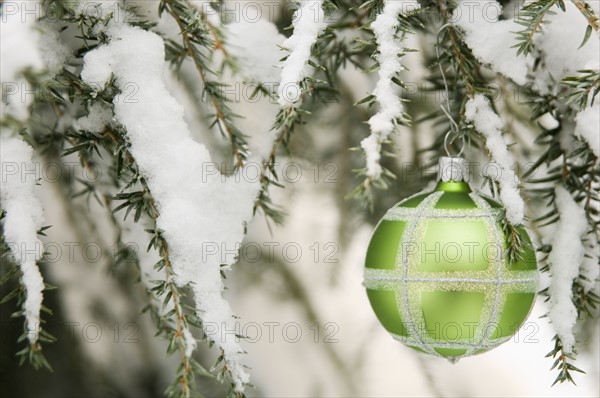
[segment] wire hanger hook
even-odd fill
[[[449,144],[452,142],[449,142],[450,135],[453,133],[456,135],[461,137],[462,143],[458,154],[453,157],[460,157],[464,151],[465,143],[465,139],[464,135],[459,134],[459,127],[457,122],[455,121],[450,112],[450,104],[448,83],[441,63],[439,50],[440,42],[440,36],[443,30],[450,26],[450,22],[442,25],[437,32],[435,49],[439,68],[444,85],[446,106],[445,108],[443,104],[440,104],[440,108],[448,119],[449,120],[451,129],[447,132],[444,138],[444,148],[447,156],[452,157],[450,153]]]

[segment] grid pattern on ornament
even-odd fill
[[[503,310],[504,302],[507,293],[535,293],[537,284],[537,270],[520,271],[508,269],[504,254],[506,247],[498,222],[502,210],[493,208],[477,194],[469,194],[477,208],[469,209],[439,209],[433,208],[444,192],[435,192],[426,198],[415,208],[394,207],[384,216],[384,220],[404,221],[407,223],[396,255],[396,270],[365,268],[365,287],[371,289],[382,289],[394,291],[397,297],[397,306],[403,322],[410,333],[409,337],[391,334],[398,340],[436,356],[441,356],[434,348],[459,348],[468,350],[456,359],[471,355],[479,350],[492,348],[508,340],[510,336],[492,339],[495,328],[489,325],[496,325]],[[480,271],[451,271],[451,277],[432,277],[430,272],[417,271],[417,255],[410,256],[403,248],[405,243],[422,241],[429,220],[458,222],[462,220],[470,222],[475,221],[482,222],[485,227],[488,242],[494,242],[497,248],[495,255],[490,255],[488,264],[494,265]],[[478,326],[472,339],[449,341],[432,338],[425,333],[419,333],[416,324],[423,332],[425,323],[418,291],[433,289],[440,291],[460,291],[485,293]],[[398,281],[402,284],[402,294],[398,294]]]

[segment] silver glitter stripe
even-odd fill
[[[366,268],[365,267],[363,276],[365,280],[374,279],[400,280],[404,278],[403,270],[397,269],[388,269]],[[492,280],[496,282],[497,278],[491,279],[477,278],[476,275],[485,275],[489,271],[487,270],[472,271],[446,271],[450,273],[459,272],[468,272],[473,275],[470,277],[426,277],[414,278],[426,281],[437,281],[441,279],[445,281],[449,280],[458,282],[468,280],[478,281],[483,280]],[[505,274],[506,278],[512,276],[512,279],[505,279],[508,280],[514,280],[533,281],[537,279],[537,270],[527,270],[521,271],[509,270]],[[420,272],[424,274],[428,272]]]
[[[491,312],[489,317],[488,322],[494,321],[496,318],[500,304],[500,295],[502,280],[502,276],[504,267],[503,260],[503,254],[498,257],[497,281],[494,300]],[[466,355],[470,355],[477,350],[482,349],[484,344],[487,342],[494,332],[494,328],[485,328],[477,347],[467,350]],[[478,207],[483,207],[489,211],[491,207],[489,204],[476,195],[470,194],[471,198]],[[501,236],[499,235],[498,228],[496,221],[491,215],[490,220],[493,229],[496,242],[502,242]],[[480,316],[480,323],[482,320]],[[487,300],[487,293],[486,298]]]
[[[409,304],[408,299],[407,282],[404,282],[403,301],[406,314],[403,315],[403,319],[407,319],[408,325],[412,332],[413,336],[416,336],[418,341],[417,346],[426,352],[436,355],[435,351],[432,348],[425,345],[414,326]],[[431,202],[436,203],[439,198],[443,193],[434,193],[422,201],[418,207],[417,217],[413,220],[411,220],[407,236],[412,238],[420,217]],[[408,267],[408,253],[404,252],[402,260],[403,262],[403,268],[404,278],[407,279]],[[402,245],[399,245],[398,250],[401,250]],[[398,308],[398,309],[400,313],[400,308]]]
[[[413,213],[395,212],[388,211],[383,219],[391,221],[411,221],[421,216],[425,216],[431,219],[450,219],[473,218],[483,218],[496,217],[499,213],[482,213],[478,212],[470,213],[463,213],[454,215],[446,213],[444,214],[429,212],[422,214],[418,216]]]
[[[426,342],[430,347],[437,348],[448,348],[463,349],[474,348],[475,350],[480,349],[489,348],[493,348],[511,339],[508,337],[502,337],[504,338],[497,339],[487,340],[487,344],[474,344],[467,342],[451,342],[445,341],[427,340]],[[394,339],[406,344],[413,345],[417,345],[417,341],[410,337],[402,336],[396,334],[390,333]],[[459,357],[464,357],[470,355],[467,352]],[[434,355],[441,356],[437,351]]]
[[[464,282],[470,283],[493,284],[515,284],[520,283],[535,282],[534,278],[505,279],[501,280],[495,279],[486,279],[464,278],[414,278],[395,276],[365,276],[365,282],[376,281],[390,281],[413,282],[436,282],[441,283]]]

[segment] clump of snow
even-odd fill
[[[1,30],[0,41],[0,80],[2,84],[2,99],[6,98],[7,104],[6,109],[2,109],[2,116],[7,113],[20,120],[27,118],[29,105],[33,102],[34,96],[31,92],[31,86],[20,74],[27,69],[40,70],[44,68],[44,63],[40,48],[40,34],[36,26],[35,18],[31,16],[26,16],[21,12],[5,14],[5,7],[0,7]],[[25,7],[25,3],[21,3],[20,7]]]
[[[592,34],[587,42],[583,47],[579,48],[588,26],[584,17],[574,4],[565,1],[566,12],[556,9],[556,14],[547,16],[548,23],[544,25],[543,31],[535,36],[534,44],[543,55],[543,70],[536,73],[536,86],[543,91],[554,85],[554,81],[558,81],[564,77],[577,74],[577,70],[588,68],[597,69],[600,58],[600,35]]]
[[[465,112],[466,119],[474,124],[475,129],[485,137],[487,147],[493,160],[497,163],[500,168],[499,174],[496,169],[492,167],[487,167],[488,177],[493,179],[499,183],[500,191],[500,199],[506,210],[506,218],[513,225],[517,225],[522,224],[524,216],[524,203],[518,189],[519,179],[511,168],[514,162],[502,135],[502,131],[504,124],[500,118],[493,110],[487,98],[481,94],[476,94],[473,99],[467,102]]]
[[[41,31],[39,47],[43,61],[47,69],[49,75],[53,76],[60,72],[73,55],[71,51],[61,40],[57,29],[61,26],[45,22],[39,24]]]
[[[88,115],[80,118],[74,123],[74,127],[79,130],[83,130],[95,133],[101,133],[107,125],[109,125],[113,117],[113,111],[107,106],[97,102],[90,105]]]
[[[195,349],[196,349],[197,345],[197,341],[196,340],[193,336],[188,328],[184,328],[183,331],[184,338],[186,346],[185,356],[190,357]]]
[[[540,52],[542,61],[534,72],[534,55],[516,55],[517,50],[514,46],[517,41],[516,32],[522,30],[522,26],[517,23],[515,19],[519,13],[514,13],[511,18],[499,20],[503,7],[495,0],[483,0],[476,2],[459,3],[453,14],[453,23],[464,31],[466,43],[480,61],[489,65],[491,69],[510,78],[518,84],[522,85],[532,81],[536,90],[545,93],[565,76],[576,74],[579,69],[597,69],[600,56],[600,36],[594,33],[583,47],[579,48],[587,27],[585,19],[572,2],[565,2],[566,12],[556,9],[554,15],[547,14],[544,19],[545,23],[542,29],[535,34],[533,41],[536,51]],[[531,72],[533,79],[528,78],[527,73]]]
[[[35,174],[30,171],[36,169],[32,159],[33,149],[21,139],[14,136],[7,136],[8,132],[3,130],[0,134],[0,156],[2,168],[2,176],[0,184],[0,201],[2,209],[7,213],[4,222],[4,239],[10,248],[13,257],[20,266],[22,273],[22,282],[26,290],[25,309],[25,315],[27,323],[28,337],[31,343],[35,343],[39,337],[40,314],[43,297],[44,281],[37,265],[43,254],[43,243],[38,239],[37,232],[43,225],[44,220],[42,207],[34,191],[36,182]]]
[[[206,327],[218,326],[220,331],[235,330],[233,311],[222,296],[223,284],[220,272],[222,264],[229,265],[235,262],[239,247],[244,235],[244,224],[252,217],[253,205],[260,188],[258,181],[244,179],[244,169],[233,176],[225,178],[217,170],[206,147],[193,140],[184,118],[183,108],[173,97],[166,87],[164,76],[168,69],[163,41],[157,34],[116,22],[108,25],[107,32],[111,42],[86,54],[81,76],[85,82],[106,82],[113,73],[118,87],[133,83],[138,87],[136,101],[126,101],[118,95],[114,101],[115,118],[126,127],[131,146],[131,152],[146,179],[160,212],[156,225],[163,231],[169,246],[169,255],[175,274],[175,281],[179,286],[190,285],[194,293],[197,313]],[[226,365],[233,373],[236,390],[241,391],[250,378],[241,362],[242,350],[234,335],[224,333],[213,341],[224,351]],[[186,351],[191,354],[194,346],[188,345]]]
[[[552,249],[548,258],[550,265],[551,278],[549,288],[550,303],[549,318],[561,340],[566,353],[571,353],[575,344],[575,339],[573,331],[577,318],[577,310],[572,300],[572,283],[578,277],[580,267],[584,259],[585,249],[581,240],[586,234],[588,226],[584,209],[575,202],[568,191],[561,186],[555,188],[555,203],[560,218],[557,223],[552,242]]]
[[[277,67],[281,55],[280,48],[285,40],[285,36],[279,33],[276,26],[272,23],[262,19],[254,22],[245,20],[243,17],[239,22],[235,22],[227,25],[228,39],[228,51],[241,62],[241,69],[246,78],[262,83],[274,83],[278,82],[280,70]]]
[[[279,86],[279,97],[278,102],[281,107],[289,106],[295,103],[300,99],[301,90],[299,84],[307,75],[307,64],[311,55],[311,49],[317,38],[326,28],[326,23],[322,0],[314,1],[303,1],[301,6],[295,13],[293,19],[294,34],[283,42],[283,47],[289,50],[290,54],[282,64],[281,76]]]
[[[574,133],[582,138],[589,146],[597,158],[598,162],[600,159],[600,102],[596,101],[593,106],[589,106],[582,111],[578,113],[575,119],[576,124]]]
[[[395,120],[402,117],[404,109],[397,86],[392,80],[396,73],[404,69],[399,58],[404,50],[402,42],[396,35],[396,31],[399,24],[398,18],[401,13],[407,11],[408,5],[413,9],[418,8],[418,4],[411,0],[389,0],[384,3],[384,9],[376,18],[371,27],[374,33],[379,53],[375,56],[379,64],[379,79],[373,92],[375,98],[379,105],[379,111],[368,122],[371,129],[371,135],[362,141],[361,145],[366,155],[367,176],[373,179],[379,178],[382,171],[380,164],[381,153],[381,145],[395,129]]]
[[[516,49],[512,47],[516,44],[515,32],[521,30],[522,26],[516,23],[514,19],[498,20],[503,8],[496,0],[481,0],[483,1],[459,3],[453,14],[452,21],[465,32],[464,40],[472,50],[474,55],[482,62],[490,65],[493,70],[510,78],[518,84],[524,85],[527,81],[528,68],[533,65],[533,56],[516,56]]]
[[[552,130],[557,128],[561,125],[549,111],[538,118],[536,121],[540,126],[546,130]]]

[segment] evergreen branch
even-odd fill
[[[169,259],[169,253],[168,244],[160,232],[156,231],[154,243],[154,247],[158,250],[162,259],[156,266],[157,270],[161,270],[163,266],[167,276],[166,281],[158,283],[154,290],[159,297],[164,295],[163,308],[171,301],[173,301],[176,329],[169,328],[166,332],[167,338],[170,342],[168,351],[173,352],[173,341],[176,340],[177,349],[180,354],[180,365],[178,369],[176,379],[167,390],[168,395],[173,396],[180,396],[187,397],[191,396],[192,390],[194,383],[194,368],[190,359],[186,354],[187,343],[184,331],[189,329],[189,323],[182,306],[182,294],[174,281],[174,271],[171,263]],[[177,387],[180,387],[180,394],[178,390]]]
[[[600,182],[600,175],[595,170],[595,157],[591,155],[591,150],[586,147],[577,148],[568,154],[559,143],[562,126],[556,129],[542,132],[537,142],[550,148],[533,167],[537,169],[543,162],[550,166],[553,161],[562,158],[562,164],[549,167],[545,177],[536,179],[528,179],[529,184],[542,184],[542,188],[528,189],[531,193],[545,199],[550,203],[555,203],[555,191],[553,186],[547,187],[548,182],[562,186],[569,191],[576,201],[581,203],[585,210],[588,223],[593,231],[597,227],[599,215],[594,204],[598,202],[598,192],[591,188]],[[584,372],[572,364],[575,356],[564,351],[562,342],[558,335],[553,338],[555,342],[553,350],[545,356],[555,358],[551,370],[558,369],[559,373],[553,384],[561,383],[568,381],[575,384],[572,372]],[[585,277],[580,274],[573,282],[571,287],[573,304],[577,311],[579,320],[584,315],[593,315],[599,303],[599,298],[595,292],[586,290],[582,281]],[[533,221],[539,223],[543,222],[542,226],[555,223],[559,220],[558,210],[555,208]],[[547,255],[539,261],[543,264],[541,271],[546,272],[550,271]],[[546,245],[539,249],[546,254],[551,252],[552,247]],[[554,105],[551,99],[547,98],[545,108],[552,109]],[[542,290],[540,294],[547,296],[546,301],[550,300],[548,288]]]
[[[553,386],[558,383],[563,383],[567,381],[576,384],[572,376],[572,372],[587,373],[575,366],[569,361],[574,359],[574,355],[565,353],[563,347],[562,343],[558,335],[553,336],[554,347],[546,356],[546,358],[556,358],[550,370],[558,369],[559,373],[552,385]]]
[[[275,140],[272,145],[269,155],[262,165],[262,172],[259,179],[261,186],[259,193],[254,205],[253,214],[255,214],[259,209],[262,210],[266,217],[272,220],[277,224],[282,224],[284,219],[284,215],[281,210],[273,204],[270,194],[270,185],[281,186],[276,168],[276,158],[278,150],[281,146],[288,148],[290,138],[296,126],[301,124],[301,112],[294,106],[279,109],[272,129],[278,132]]]
[[[586,69],[578,71],[579,75],[566,77],[562,79],[561,83],[566,86],[571,88],[575,91],[568,95],[566,104],[576,103],[580,111],[584,109],[588,106],[592,106],[596,97],[600,91],[600,72],[597,70]]]
[[[349,196],[357,199],[362,206],[373,211],[375,190],[387,190],[395,176],[389,169],[382,166],[378,161],[380,169],[375,175],[365,167],[352,171],[363,180]],[[367,73],[371,73],[381,69],[380,59],[378,58],[382,37],[377,37],[376,32],[370,29],[372,35],[367,39],[360,39],[358,49],[368,53],[369,59],[376,61],[367,67],[361,66],[359,62],[353,61],[354,64]],[[416,29],[420,29],[424,27],[419,17],[422,10],[418,9],[413,12],[401,12],[398,16],[398,23],[392,35],[396,38],[401,36],[404,40],[407,35],[415,33]],[[384,2],[370,1],[362,5],[363,12],[355,17],[362,19],[365,12],[371,15],[369,23],[374,23],[384,10]],[[371,129],[371,137],[375,140],[377,149],[382,154],[386,154],[385,148],[393,142],[386,138],[389,132],[384,133]],[[356,105],[365,104],[369,109],[379,103],[380,108],[385,106],[379,100],[375,94],[371,94],[356,102]],[[407,87],[400,77],[399,70],[392,76],[384,77],[386,84],[396,85],[403,90]],[[406,112],[402,112],[391,121],[395,126],[399,125],[410,126],[410,117]],[[399,52],[397,56],[402,57],[413,50],[398,45]],[[361,144],[361,149],[365,158],[369,156]],[[352,58],[347,59],[352,62]]]
[[[462,38],[462,33],[455,27],[451,23],[452,18],[451,11],[448,0],[436,0],[436,6],[439,13],[445,26],[442,41],[447,41],[449,49],[442,48],[443,52],[438,62],[447,61],[451,62],[456,73],[457,78],[460,78],[463,83],[468,97],[471,98],[477,93],[485,90],[485,81],[480,74],[479,67],[479,63],[473,55],[471,51]]]
[[[338,19],[327,27],[325,33],[318,37],[313,49],[317,62],[310,61],[309,64],[314,67],[317,75],[323,75],[323,80],[309,77],[300,83],[302,94],[300,105],[279,110],[272,128],[276,133],[276,138],[272,145],[269,155],[263,163],[262,172],[260,177],[261,189],[254,206],[254,213],[261,209],[266,217],[278,224],[282,223],[285,215],[278,206],[273,204],[269,190],[272,185],[282,188],[276,168],[276,159],[278,151],[282,147],[289,151],[290,140],[296,128],[304,123],[302,118],[310,114],[306,109],[305,97],[311,96],[317,100],[329,103],[338,93],[335,88],[338,82],[338,70],[349,63],[361,69],[367,68],[362,64],[362,59],[369,59],[373,52],[373,46],[362,44],[355,48],[351,48],[347,41],[349,35],[337,33],[350,29],[354,29],[361,26],[369,15],[374,15],[374,11],[382,6],[382,0],[371,0],[364,3],[350,0],[345,4],[341,1],[323,3],[325,8],[335,10],[343,13]],[[272,96],[267,90],[261,90],[264,94]]]
[[[169,396],[191,397],[194,384],[194,372],[198,365],[194,365],[186,354],[187,346],[186,337],[184,331],[189,330],[190,321],[184,311],[182,300],[183,292],[174,282],[175,274],[170,260],[168,243],[156,225],[159,214],[156,203],[144,178],[137,173],[138,168],[132,155],[128,149],[123,149],[123,154],[129,163],[128,165],[136,172],[134,179],[138,180],[142,188],[140,193],[120,193],[114,199],[126,201],[112,211],[116,212],[127,207],[125,218],[131,209],[135,209],[135,223],[139,220],[142,211],[146,213],[154,223],[154,229],[147,231],[154,235],[147,249],[154,248],[159,252],[161,259],[155,266],[158,271],[165,270],[166,276],[165,281],[160,281],[152,290],[158,298],[164,296],[163,303],[163,309],[172,301],[173,305],[172,315],[175,319],[175,328],[169,327],[161,329],[169,341],[168,353],[172,354],[175,350],[180,352],[180,363],[175,381],[166,389]],[[107,128],[104,133],[112,139],[121,149],[128,146],[117,132]],[[133,185],[130,181],[127,186]]]
[[[153,237],[148,248],[155,247],[162,259],[155,267],[159,270],[165,269],[166,274],[165,281],[158,282],[152,293],[159,297],[163,296],[163,307],[173,301],[173,310],[164,316],[174,317],[175,325],[163,319],[157,326],[159,330],[169,341],[168,354],[179,351],[181,358],[175,381],[169,388],[169,394],[186,397],[192,396],[196,373],[208,373],[191,358],[186,355],[187,343],[184,331],[189,329],[191,315],[185,314],[183,302],[183,291],[174,283],[174,273],[169,256],[168,244],[156,226],[156,221],[159,215],[156,204],[144,177],[139,174],[138,167],[133,156],[129,150],[129,144],[123,131],[106,126],[100,136],[89,132],[72,130],[64,137],[71,141],[72,147],[63,151],[62,156],[77,152],[83,166],[91,169],[91,158],[94,154],[101,156],[100,147],[110,154],[114,154],[117,164],[116,171],[117,177],[127,182],[121,192],[112,198],[105,193],[101,193],[104,205],[109,209],[113,200],[124,201],[111,212],[111,217],[121,210],[126,209],[126,216],[134,210],[134,221],[138,222],[144,213],[154,222]],[[77,76],[65,70],[57,78],[57,82],[66,82],[65,86],[74,90],[70,95],[89,101],[102,101],[112,104],[112,99],[119,91],[111,83],[100,93],[94,94],[94,90],[85,83]],[[137,192],[125,192],[130,188],[138,183],[142,190]],[[90,191],[96,192],[95,187],[89,186]],[[64,95],[57,89],[57,95]]]
[[[175,380],[168,388],[166,393],[170,396],[179,396],[188,397],[192,395],[195,382],[194,374],[210,376],[211,374],[192,358],[186,355],[188,344],[186,333],[190,328],[190,324],[201,329],[201,322],[196,315],[186,313],[185,308],[195,312],[195,308],[187,308],[183,303],[184,291],[175,284],[175,272],[170,260],[168,243],[161,231],[156,225],[159,215],[158,207],[144,177],[137,173],[138,168],[124,138],[124,134],[107,128],[104,133],[108,135],[122,148],[124,158],[128,161],[134,175],[133,179],[141,185],[143,191],[133,192],[124,192],[127,187],[115,198],[125,202],[113,210],[115,213],[126,208],[125,218],[130,211],[135,210],[134,222],[136,223],[142,213],[147,214],[154,223],[153,229],[146,230],[153,235],[148,248],[155,248],[159,253],[162,259],[154,266],[159,271],[166,270],[166,280],[158,282],[152,290],[158,297],[164,297],[162,305],[164,309],[172,300],[174,308],[167,315],[175,317],[176,328],[170,327],[160,329],[169,341],[168,354],[179,351],[181,359]],[[214,370],[218,365],[223,364],[216,380],[232,379],[230,371],[224,363],[222,354],[213,367]],[[134,182],[130,181],[126,186],[133,186]]]
[[[0,305],[8,302],[12,300],[16,300],[16,306],[20,309],[12,314],[11,318],[23,317],[23,331],[17,341],[18,343],[27,342],[26,346],[16,353],[19,358],[19,364],[22,365],[27,362],[36,370],[44,368],[52,372],[52,367],[46,359],[43,353],[42,347],[42,343],[51,343],[57,340],[43,326],[45,320],[40,317],[40,324],[37,325],[38,331],[38,339],[33,343],[29,338],[29,334],[27,321],[25,317],[26,310],[25,305],[25,301],[27,293],[26,288],[21,279],[23,274],[19,266],[13,261],[10,249],[4,240],[4,234],[2,220],[6,214],[1,208],[0,210],[0,287],[8,286],[11,281],[16,282],[17,287],[4,294],[0,298]],[[52,315],[52,311],[42,304],[41,311]],[[38,235],[44,235],[44,231],[50,227],[45,227],[38,231]],[[54,288],[46,283],[44,290],[45,292]]]
[[[555,5],[558,5],[564,12],[565,8],[564,0],[537,0],[533,2],[524,4],[520,11],[515,21],[520,25],[524,26],[524,28],[516,33],[518,42],[514,47],[518,48],[517,55],[523,54],[526,56],[531,52],[534,46],[533,42],[535,34],[541,31],[546,21],[543,19],[548,15],[553,15],[556,13],[550,9]]]
[[[309,61],[309,65],[315,68],[316,73],[324,74],[324,80],[308,77],[300,83],[301,97],[298,105],[281,108],[276,117],[271,130],[276,132],[276,136],[267,159],[262,163],[262,172],[260,177],[261,189],[254,205],[254,215],[259,209],[276,224],[282,224],[285,214],[273,202],[270,195],[270,189],[272,185],[282,188],[276,168],[276,160],[278,151],[282,146],[288,151],[290,140],[296,128],[303,124],[303,117],[311,113],[305,109],[305,97],[312,95],[325,102],[330,99],[323,96],[337,95],[335,88],[338,70],[349,62],[358,65],[360,57],[367,54],[363,51],[357,51],[349,50],[343,39],[341,41],[336,34],[337,30],[351,29],[359,25],[372,10],[365,3],[356,5],[361,7],[362,11],[358,12],[356,7],[341,7],[332,3],[324,3],[324,8],[342,10],[346,13],[339,18],[339,22],[329,25],[326,29],[326,33],[318,37],[313,47],[313,51],[317,58],[317,62]],[[268,90],[260,90],[265,94],[275,99]]]
[[[220,132],[229,139],[236,169],[242,167],[247,159],[248,153],[248,145],[246,137],[233,123],[234,114],[226,103],[227,99],[223,93],[223,84],[212,81],[207,77],[211,71],[205,56],[196,46],[197,45],[213,49],[218,45],[222,47],[222,40],[216,42],[205,36],[207,32],[215,37],[214,28],[207,27],[203,19],[198,16],[198,11],[192,10],[186,0],[162,0],[159,4],[159,16],[165,10],[175,21],[180,31],[182,39],[182,45],[171,42],[167,49],[170,54],[170,62],[179,67],[185,58],[191,59],[204,85],[204,91],[207,95],[215,111],[213,126],[217,125]]]
[[[506,254],[509,264],[515,263],[521,259],[522,259],[522,254],[526,246],[532,246],[523,239],[523,235],[522,230],[520,232],[519,228],[513,225],[503,216],[500,223],[505,237],[507,242],[507,250]]]
[[[573,287],[573,300],[578,311],[580,317],[586,317],[593,319],[598,317],[598,310],[600,303],[600,296],[592,290],[586,289],[584,283],[584,276],[580,275],[574,282]],[[585,280],[585,282],[594,282]]]
[[[232,54],[229,53],[226,46],[225,36],[223,30],[213,24],[210,20],[206,14],[204,9],[201,9],[199,12],[204,23],[212,39],[212,49],[216,51],[222,52],[224,65],[228,66],[230,68],[234,71],[238,71],[238,66],[235,59]]]
[[[588,3],[584,0],[571,0],[576,7],[586,19],[588,23],[588,28],[586,34],[586,36],[590,34],[592,29],[598,32],[600,29],[600,25],[598,17],[594,11]]]

